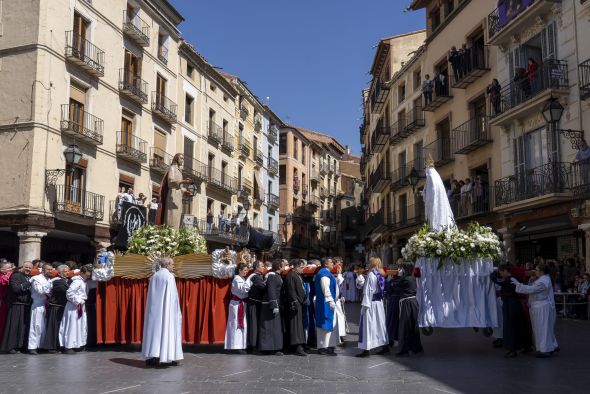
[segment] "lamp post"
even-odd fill
[[[407,177],[408,183],[411,185],[413,194],[416,194],[415,189],[419,181],[420,177],[418,171],[414,168],[416,167],[412,167],[411,171]]]
[[[551,96],[545,103],[542,111],[542,115],[548,125],[547,138],[549,158],[550,162],[557,163],[559,160],[559,149],[558,134],[556,131],[557,127],[556,126],[560,121],[564,111],[564,107],[560,103],[557,98]]]
[[[73,170],[73,166],[78,164],[81,160],[83,155],[78,146],[74,144],[70,144],[63,152],[65,158],[66,164],[66,169],[50,169],[46,170],[46,187],[51,185],[55,185],[59,177],[64,175],[68,171]]]

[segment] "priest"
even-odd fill
[[[381,259],[377,257],[372,257],[369,263],[369,271],[365,280],[361,279],[356,284],[360,286],[363,281],[363,293],[361,307],[361,315],[359,325],[359,340],[358,347],[363,350],[357,357],[366,357],[370,356],[370,350],[379,347],[383,347],[377,354],[387,354],[389,351],[388,345],[389,341],[386,326],[385,312],[383,302],[385,279],[382,273],[382,266]]]
[[[283,287],[283,305],[286,340],[286,344],[291,347],[295,355],[300,356],[308,356],[303,347],[306,343],[306,338],[304,324],[303,308],[305,304],[309,302],[301,275],[304,269],[304,260],[298,259],[294,259],[292,265],[292,269],[287,273]]]
[[[168,257],[156,258],[154,262],[158,269],[152,276],[149,283],[144,323],[142,346],[142,354],[146,361],[146,366],[151,367],[178,365],[178,361],[183,359],[182,342],[182,317],[174,273],[174,261]]]
[[[28,343],[27,337],[29,330],[31,295],[31,284],[29,280],[33,266],[32,263],[27,261],[23,265],[19,271],[12,274],[9,281],[9,289],[7,299],[9,306],[0,351],[15,354],[26,347]]]
[[[64,264],[57,267],[57,277],[50,281],[50,285],[51,289],[46,313],[47,317],[44,340],[41,345],[41,348],[51,353],[56,353],[59,346],[59,330],[65,307],[67,301],[68,279],[69,267]]]
[[[63,316],[59,330],[59,338],[60,344],[64,349],[64,354],[75,354],[74,349],[81,349],[86,346],[87,338],[87,318],[85,304],[87,297],[87,287],[86,282],[91,278],[93,266],[90,263],[81,267],[78,275],[73,276],[70,284],[66,292],[66,297],[67,301]]]
[[[231,298],[228,310],[228,314],[224,344],[224,349],[237,354],[246,354],[248,325],[245,316],[245,303],[248,296],[249,287],[246,281],[246,277],[249,269],[245,263],[239,262],[235,269],[235,275],[232,281],[231,292]]]
[[[315,314],[317,337],[317,346],[319,355],[323,355],[336,356],[335,347],[340,343],[338,319],[335,312],[336,306],[336,301],[339,297],[339,290],[335,278],[331,272],[334,266],[333,260],[329,258],[325,258],[321,260],[320,267],[314,278],[315,302]]]
[[[45,262],[41,262],[41,273],[32,277],[30,280],[32,287],[31,291],[32,299],[30,325],[28,341],[28,350],[30,355],[37,355],[37,350],[43,342],[45,334],[46,322],[46,305],[51,288],[49,280],[53,269],[52,265]]]
[[[281,265],[281,260],[276,260],[272,262],[271,271],[267,273],[266,282],[266,290],[261,307],[259,330],[259,339],[258,350],[264,352],[280,356],[284,354],[280,351],[283,347],[283,334],[280,307],[280,297],[283,281],[280,275]]]
[[[410,351],[415,354],[419,354],[423,353],[418,324],[418,315],[419,307],[416,298],[416,289],[417,291],[416,278],[412,275],[414,267],[413,264],[404,264],[400,279],[397,285],[399,289],[400,298],[399,301],[399,352],[395,354],[398,356],[404,356],[408,355]]]
[[[262,300],[266,291],[266,284],[263,275],[265,268],[264,264],[258,260],[253,261],[253,271],[248,277],[246,282],[249,289],[248,293],[246,313],[247,326],[250,328],[247,331],[247,350],[250,352],[258,352],[259,332],[260,313],[262,306]]]

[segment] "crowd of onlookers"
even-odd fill
[[[118,193],[115,201],[116,211],[112,213],[113,215],[113,219],[120,220],[121,218],[122,210],[124,202],[142,206],[147,208],[148,212],[148,224],[155,224],[156,213],[159,205],[159,200],[157,197],[153,197],[149,202],[146,196],[141,192],[136,196],[132,187],[127,187],[121,186]]]
[[[456,217],[462,217],[469,216],[476,213],[486,211],[487,203],[489,197],[487,187],[483,182],[481,176],[477,175],[472,182],[471,178],[466,178],[463,180],[453,180],[447,190],[447,196],[453,212]]]

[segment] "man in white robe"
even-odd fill
[[[142,347],[142,354],[146,361],[146,365],[150,367],[154,366],[178,365],[177,361],[183,359],[182,342],[182,317],[174,274],[174,261],[168,257],[155,259],[154,263],[160,268],[151,277],[148,289],[147,302],[144,321]]]
[[[67,302],[62,319],[59,331],[59,337],[60,345],[65,348],[65,354],[75,354],[73,349],[85,347],[87,340],[87,317],[85,308],[85,304],[87,297],[87,289],[86,282],[91,278],[92,272],[92,265],[88,264],[83,266],[80,270],[79,275],[73,276],[72,281],[66,293]]]
[[[32,288],[31,289],[32,300],[30,325],[29,329],[28,348],[29,354],[33,355],[37,355],[37,350],[43,342],[45,334],[46,306],[47,301],[51,288],[49,279],[53,268],[50,263],[44,263],[42,266],[42,273],[31,278],[30,280]]]
[[[246,276],[249,270],[245,263],[239,263],[235,270],[235,275],[232,282],[231,293],[231,298],[228,310],[228,315],[224,345],[224,349],[232,351],[238,354],[246,354],[247,342],[247,336],[246,301],[250,287],[250,283],[245,280]]]
[[[338,320],[339,336],[343,342],[346,335],[346,316],[344,310],[344,304],[346,300],[343,296],[343,292],[342,289],[344,285],[345,280],[342,273],[337,273],[336,279],[338,290],[338,296],[336,300],[336,307],[335,311],[337,322]]]
[[[525,285],[520,283],[514,278],[510,279],[516,287],[516,293],[529,294],[529,310],[535,345],[537,352],[537,357],[542,358],[548,357],[554,352],[559,350],[554,331],[556,317],[554,293],[549,269],[545,264],[540,264],[536,269],[536,273],[537,279],[530,285]]]
[[[357,280],[357,286],[363,288],[363,295],[361,305],[361,316],[359,324],[359,340],[358,347],[364,351],[356,356],[361,357],[366,357],[370,356],[370,350],[377,347],[382,347],[381,351],[377,354],[385,354],[389,352],[388,344],[389,342],[386,325],[386,317],[383,302],[385,278],[379,272],[382,267],[380,258],[373,257],[371,260],[370,266],[371,268],[367,275],[366,280],[361,274]]]

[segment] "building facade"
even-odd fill
[[[139,2],[118,0],[108,3],[58,0],[50,2],[11,2],[3,5],[3,34],[0,38],[1,85],[4,93],[1,98],[0,134],[3,178],[6,188],[0,206],[2,251],[5,256],[22,261],[43,256],[46,260],[69,258],[89,261],[93,258],[96,244],[110,242],[109,224],[119,186],[131,187],[147,196],[152,194],[152,177],[148,156],[156,142],[167,149],[175,147],[177,66],[178,26],[184,19],[167,1],[149,0]]]

